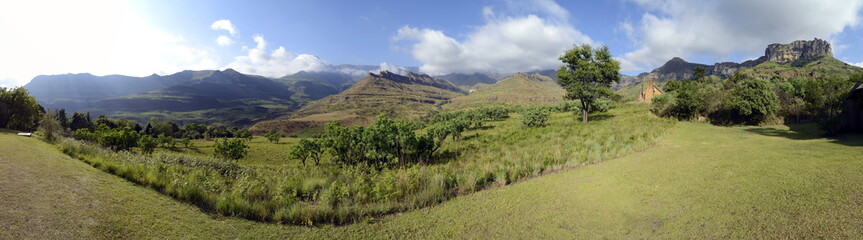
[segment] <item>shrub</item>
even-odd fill
[[[245,139],[236,138],[232,139],[225,138],[221,141],[217,140],[214,144],[214,152],[216,156],[225,159],[237,160],[241,159],[247,155],[248,151],[248,146]]]
[[[158,144],[156,140],[152,136],[146,135],[142,136],[141,136],[138,142],[138,146],[141,148],[141,152],[146,154],[150,154],[154,151]]]
[[[737,84],[733,91],[733,97],[730,105],[737,114],[740,122],[751,124],[759,124],[773,115],[777,112],[779,101],[777,96],[772,90],[770,83],[764,80],[756,79],[747,79]]]
[[[522,113],[522,126],[529,127],[535,127],[544,126],[549,117],[550,113],[545,109],[538,107],[535,107],[526,109]]]
[[[282,136],[274,131],[270,131],[266,133],[265,136],[268,141],[272,143],[279,143],[280,140]]]
[[[297,144],[292,146],[289,155],[290,158],[296,160],[300,160],[303,165],[305,165],[306,161],[310,159],[314,161],[316,165],[319,165],[320,163],[321,156],[323,152],[321,145],[317,140],[301,139]]]

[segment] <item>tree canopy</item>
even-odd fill
[[[580,100],[582,113],[582,121],[587,122],[589,118],[589,113],[593,112],[593,105],[597,99],[614,95],[614,91],[610,89],[611,83],[616,83],[620,81],[620,63],[613,58],[607,46],[594,49],[587,43],[566,51],[559,59],[565,64],[557,71],[558,82],[567,92],[564,98],[572,100]]]

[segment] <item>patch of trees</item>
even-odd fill
[[[22,88],[6,88],[0,87],[0,128],[4,128],[22,131],[30,131],[35,130],[42,116],[46,110],[38,103],[34,97],[30,96],[26,89]]]
[[[311,139],[304,139],[292,146],[289,154],[291,159],[299,160],[304,166],[308,160],[319,164],[326,153],[333,162],[342,165],[350,165],[363,164],[379,168],[383,168],[428,162],[433,159],[435,154],[443,144],[446,139],[460,140],[464,131],[484,127],[485,122],[502,120],[508,117],[510,110],[502,107],[485,107],[468,111],[441,113],[429,117],[426,122],[414,122],[394,120],[382,116],[378,117],[375,123],[367,127],[357,126],[350,128],[333,121],[325,125],[324,132],[319,138]]]
[[[752,78],[741,74],[736,74],[726,80],[711,81],[703,77],[678,81],[667,82],[666,93],[653,99],[653,112],[661,116],[687,120],[703,117],[709,118],[711,122],[718,124],[759,124],[783,122],[817,122],[825,129],[835,122],[841,112],[843,100],[856,79],[863,79],[863,75],[855,75],[849,78],[829,76],[820,78],[794,78],[786,80],[778,78],[768,80]]]

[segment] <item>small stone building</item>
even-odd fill
[[[660,88],[656,86],[653,80],[648,80],[642,88],[640,95],[637,100],[639,102],[651,102],[653,98],[664,93]]]

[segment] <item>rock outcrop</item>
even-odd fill
[[[832,56],[832,50],[830,45],[827,41],[816,38],[811,41],[795,41],[789,44],[771,44],[765,51],[765,56],[769,62],[770,61],[782,64],[792,62],[801,59],[812,59],[824,56]]]
[[[830,44],[827,41],[816,38],[814,40],[808,41],[795,41],[789,44],[770,44],[765,51],[765,55],[755,60],[749,60],[741,63],[729,62],[716,63],[712,65],[707,65],[688,62],[678,57],[673,58],[660,67],[648,73],[639,74],[636,78],[638,82],[653,80],[659,82],[674,80],[688,79],[693,77],[694,67],[705,67],[705,75],[714,75],[722,77],[727,77],[738,71],[756,66],[767,61],[775,62],[781,64],[785,64],[800,60],[813,60],[821,57],[828,56],[832,57],[832,52]]]

